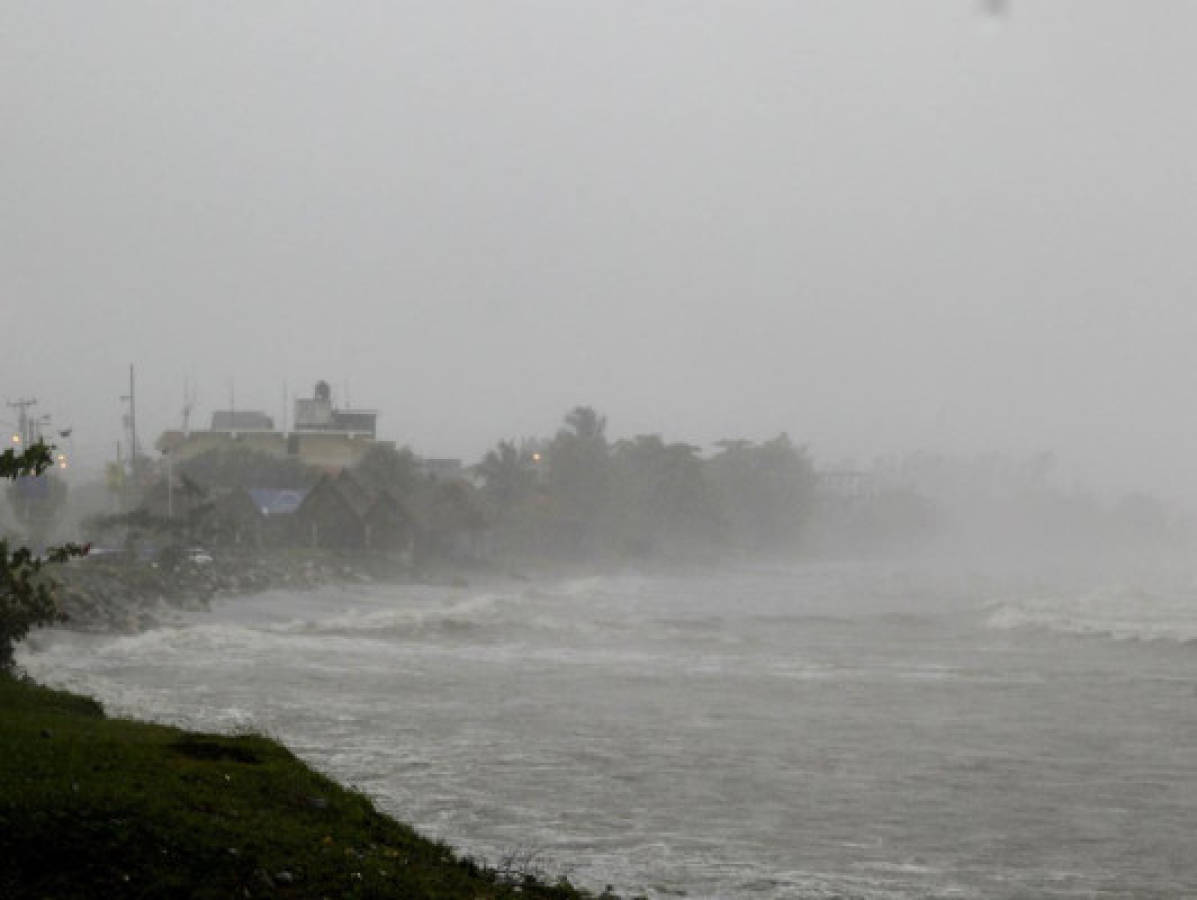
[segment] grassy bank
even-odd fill
[[[503,875],[455,857],[446,846],[423,839],[411,829],[377,812],[367,799],[310,770],[277,742],[258,736],[232,737],[191,733],[163,726],[106,717],[91,699],[0,676],[0,897],[219,897],[438,898],[515,897],[574,898],[584,896],[566,884],[548,885],[520,876]]]

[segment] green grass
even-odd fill
[[[193,734],[169,727],[107,717],[93,700],[0,676],[0,898],[166,897],[573,898],[584,896],[565,883],[549,886],[529,877],[511,883],[376,811],[368,800],[309,769],[278,743],[262,737]]]

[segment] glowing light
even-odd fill
[[[532,455],[533,462],[540,462],[542,458],[540,452],[534,452]]]
[[[12,434],[11,440],[13,444],[17,444],[21,443],[21,438],[19,434]]]

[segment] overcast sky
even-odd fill
[[[281,419],[283,388],[306,394],[325,377],[340,400],[380,409],[380,436],[471,462],[498,438],[553,433],[565,409],[584,402],[607,414],[612,436],[651,432],[702,443],[729,436],[765,438],[784,430],[826,462],[935,447],[958,453],[1053,451],[1083,478],[1197,494],[1197,363],[1197,230],[1196,5],[1186,2],[1015,2],[997,19],[975,0],[844,2],[333,2],[89,3],[0,2],[0,275],[7,339],[0,366],[3,399],[34,395],[59,424],[74,424],[78,461],[92,465],[114,453],[129,362],[138,365],[142,442],[179,423],[185,378],[198,386],[200,425],[236,391],[236,408],[261,408]]]

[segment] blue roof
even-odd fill
[[[255,505],[264,516],[269,516],[294,514],[308,493],[307,489],[259,489],[249,489],[248,492]]]

